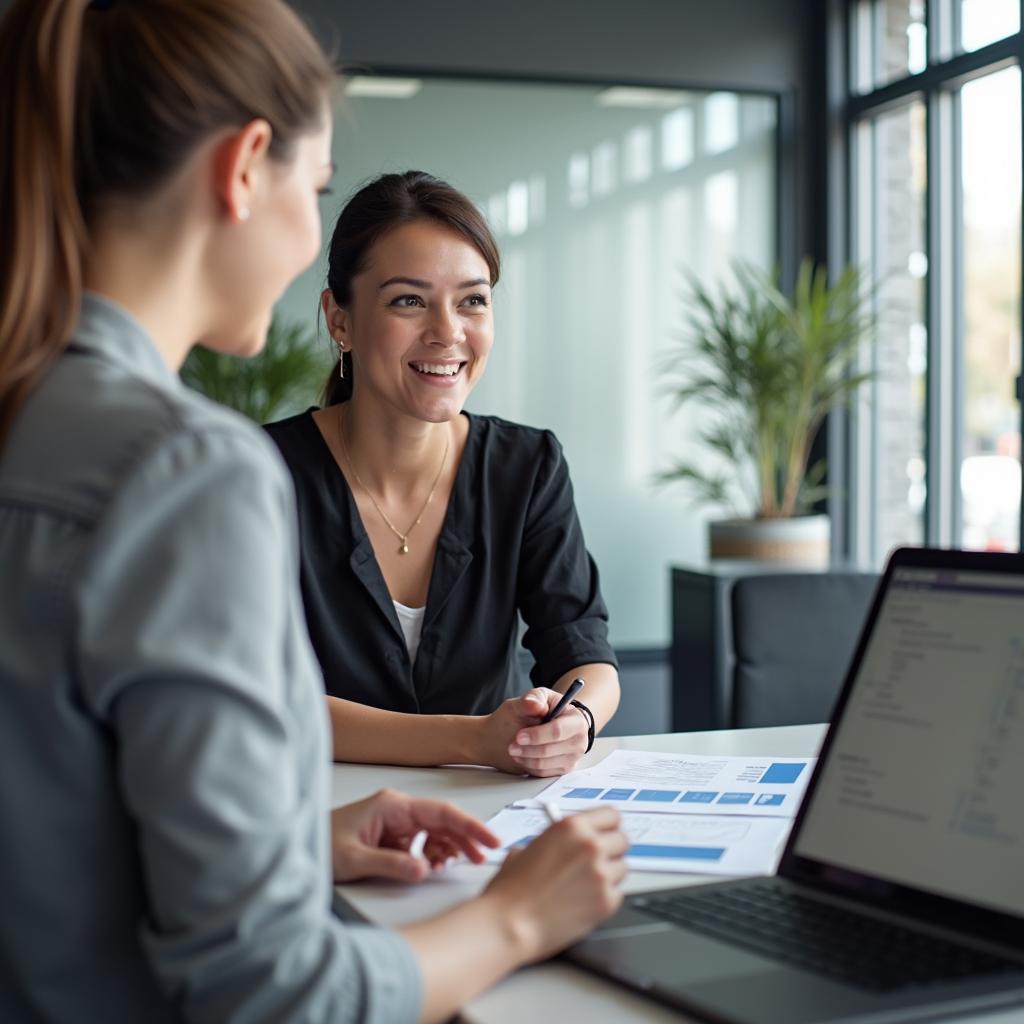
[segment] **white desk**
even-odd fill
[[[624,1021],[642,1021],[651,1024],[680,1024],[681,1016],[664,1007],[563,962],[548,962],[515,973],[466,1007],[461,1018],[468,1024],[516,1024],[537,1019],[542,1007],[544,1020],[586,1020],[590,1024],[617,1024]],[[552,781],[517,777],[479,768],[414,769],[382,766],[334,765],[333,800],[335,805],[362,798],[386,786],[419,796],[447,799],[485,821],[510,802],[532,797]],[[495,868],[461,863],[416,887],[390,883],[362,882],[337,887],[343,901],[365,919],[386,926],[397,926],[428,917],[478,893]],[[825,729],[821,726],[792,727],[600,739],[580,767],[596,762],[615,749],[734,755],[810,756],[816,754]],[[712,881],[708,876],[633,872],[624,886],[627,893]],[[1020,1011],[969,1017],[978,1024],[1022,1024]]]

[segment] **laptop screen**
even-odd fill
[[[854,682],[794,843],[794,853],[817,861],[1024,917],[1024,575],[923,568],[895,567]]]

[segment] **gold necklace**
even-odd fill
[[[401,532],[393,523],[361,479],[355,467],[345,441],[341,410],[339,410],[338,425],[338,436],[341,449],[355,480],[365,493],[384,522],[401,542],[398,553],[405,554],[409,553],[408,536],[420,523],[432,499],[438,483],[445,468],[450,446],[450,432],[447,438],[441,463],[426,499],[415,520],[405,533]]]

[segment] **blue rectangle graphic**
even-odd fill
[[[758,781],[764,784],[790,784],[796,781],[806,766],[806,761],[796,763],[773,763],[764,773]]]
[[[719,794],[717,791],[687,791],[681,798],[680,802],[685,803],[712,803]]]
[[[726,792],[721,794],[717,802],[720,804],[746,804],[750,803],[754,795],[753,793],[735,792]]]
[[[629,800],[635,792],[635,789],[607,789],[601,797],[602,800]]]
[[[602,788],[592,788],[578,787],[571,790],[565,794],[565,798],[582,799],[594,799],[599,797],[602,792]]]
[[[725,848],[677,846],[656,844],[633,844],[629,848],[626,856],[639,857],[677,859],[709,861],[719,861],[725,852]]]
[[[654,802],[672,802],[679,797],[681,791],[675,791],[655,789],[642,789],[636,795],[635,800]]]
[[[778,806],[782,805],[785,799],[785,794],[760,794],[756,797],[755,804],[762,806]]]

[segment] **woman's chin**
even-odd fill
[[[269,310],[244,323],[235,323],[218,329],[200,342],[207,348],[219,353],[244,358],[250,358],[256,356],[265,348],[273,314]]]
[[[252,358],[260,354],[266,346],[267,340],[267,331],[256,334],[245,340],[241,346],[235,351],[232,354],[245,359]]]
[[[244,358],[251,358],[261,353],[266,346],[271,323],[271,318],[269,314],[267,316],[242,335],[239,340],[240,344],[236,354]]]
[[[446,395],[430,401],[421,401],[414,403],[413,415],[424,422],[437,423],[451,422],[460,415],[464,407],[467,395]]]

